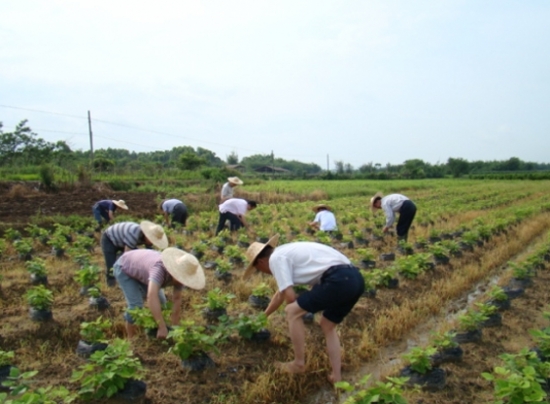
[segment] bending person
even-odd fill
[[[247,224],[245,220],[245,216],[247,212],[256,208],[258,204],[254,201],[236,198],[232,198],[219,205],[219,220],[216,232],[216,236],[224,227],[227,220],[230,224],[230,230],[233,231],[240,229],[242,227],[247,227]]]
[[[399,213],[399,218],[397,222],[396,229],[398,240],[407,241],[409,230],[411,226],[417,210],[416,206],[410,199],[403,195],[399,194],[391,194],[384,197],[381,193],[377,193],[371,198],[370,203],[371,209],[381,209],[384,211],[386,218],[386,223],[382,231],[387,233],[395,221],[395,217],[396,213]]]
[[[184,228],[188,217],[188,211],[186,205],[181,201],[177,199],[167,199],[160,203],[160,208],[163,212],[164,217],[166,225],[171,227],[175,227],[175,223],[180,223]]]
[[[128,210],[128,206],[126,204],[124,200],[102,200],[95,203],[92,209],[94,217],[98,224],[95,230],[98,231],[102,228],[103,222],[108,223],[114,219],[114,213],[118,207],[125,210]]]
[[[328,232],[337,231],[337,227],[336,220],[335,216],[328,205],[320,204],[313,207],[313,211],[317,213],[313,221],[309,223],[310,226],[318,230],[324,231]]]

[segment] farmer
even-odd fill
[[[337,231],[337,227],[336,220],[335,216],[328,205],[320,204],[313,207],[313,211],[317,213],[313,221],[309,223],[310,226],[318,230],[328,232]]]
[[[323,244],[312,242],[294,242],[277,247],[278,234],[265,243],[253,242],[245,254],[250,262],[244,273],[244,278],[250,277],[255,268],[261,272],[275,276],[278,288],[265,312],[268,317],[279,308],[283,302],[287,303],[285,310],[294,351],[294,361],[275,364],[282,371],[290,373],[301,373],[305,371],[305,332],[302,316],[307,313],[324,312],[319,324],[325,336],[328,354],[332,370],[328,380],[333,383],[341,380],[341,349],[340,342],[336,329],[337,324],[341,323],[357,302],[364,291],[364,281],[358,269],[351,264],[348,258],[336,250]],[[293,285],[311,285],[313,289],[297,296],[293,289]]]
[[[171,325],[179,324],[182,298],[181,294],[183,286],[193,289],[203,289],[205,285],[205,278],[204,271],[195,257],[177,248],[167,248],[161,253],[157,251],[144,249],[129,251],[123,254],[114,264],[114,274],[125,297],[128,310],[139,307],[143,307],[144,299],[147,300],[149,309],[158,325],[157,338],[165,339],[168,333],[168,328],[163,318],[161,308],[167,302],[162,287],[173,285],[173,306],[171,316]],[[128,338],[132,338],[136,332],[136,327],[130,314],[126,311],[124,315]]]
[[[101,238],[101,246],[105,261],[106,267],[106,278],[108,286],[114,286],[116,282],[111,272],[114,264],[117,259],[117,255],[123,252],[136,249],[138,245],[143,244],[147,247],[155,246],[160,249],[164,249],[168,246],[168,242],[166,234],[161,226],[149,221],[143,221],[139,224],[131,222],[123,222],[114,224],[106,229]]]
[[[227,182],[222,186],[221,193],[221,203],[225,202],[225,201],[234,197],[234,190],[233,188],[239,185],[243,185],[243,181],[241,180],[237,177],[231,177],[227,178],[228,182]]]
[[[407,241],[408,233],[417,210],[416,206],[410,199],[403,195],[399,194],[391,194],[384,197],[381,193],[377,192],[370,200],[370,205],[372,210],[381,209],[384,211],[386,218],[386,223],[383,229],[384,233],[388,232],[395,221],[395,214],[399,212],[399,217],[396,228],[398,240]]]
[[[165,220],[166,225],[173,227],[175,227],[175,223],[180,223],[184,228],[188,217],[188,213],[186,205],[181,201],[177,199],[168,199],[161,202],[160,208],[163,212]]]
[[[96,231],[100,230],[104,220],[106,224],[107,223],[114,219],[114,213],[118,207],[128,211],[128,207],[124,200],[102,200],[95,203],[92,208],[94,219],[98,222],[98,226],[96,227]]]
[[[218,225],[216,231],[216,236],[224,228],[226,220],[230,222],[230,230],[232,231],[240,229],[242,227],[248,227],[244,217],[248,211],[255,209],[258,205],[255,201],[236,198],[231,198],[219,205],[219,212],[220,212]]]

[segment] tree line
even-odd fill
[[[357,168],[343,161],[335,161],[333,169],[326,171],[316,164],[278,158],[272,154],[256,154],[240,159],[234,151],[223,160],[213,152],[202,147],[178,146],[166,151],[138,152],[115,148],[97,149],[92,162],[90,151],[73,150],[63,141],[52,143],[40,138],[28,125],[27,120],[22,120],[12,132],[5,132],[0,121],[0,167],[18,168],[51,164],[69,169],[90,166],[97,172],[119,172],[154,171],[171,168],[187,171],[199,171],[208,178],[214,169],[224,169],[229,165],[237,166],[238,171],[252,172],[261,167],[275,167],[289,170],[280,175],[291,177],[309,177],[316,176],[327,179],[338,178],[360,178],[381,179],[404,178],[414,179],[470,176],[484,178],[493,174],[526,173],[538,173],[550,170],[550,163],[525,162],[515,156],[503,161],[468,161],[462,158],[450,158],[444,163],[431,164],[420,159],[411,159],[399,164],[366,163]]]

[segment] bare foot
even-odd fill
[[[305,372],[305,367],[306,366],[297,364],[293,361],[289,362],[277,362],[275,363],[275,367],[281,371],[287,373],[296,374]]]
[[[332,384],[336,383],[337,382],[341,381],[341,377],[337,377],[333,374],[329,374],[327,377],[328,381]]]

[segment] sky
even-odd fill
[[[281,1],[97,0],[88,2],[69,0],[1,0],[0,5],[0,119],[4,132],[10,132],[23,118],[40,138],[53,142],[64,140],[75,150],[90,149],[87,113],[91,114],[94,149],[117,148],[146,152],[186,146],[207,148],[224,160],[234,152],[240,159],[257,153],[333,168],[337,160],[357,168],[364,164],[400,164],[409,159],[421,159],[429,163],[445,163],[449,157],[488,161],[518,157],[525,161],[550,163],[550,2],[546,0],[418,0]]]

